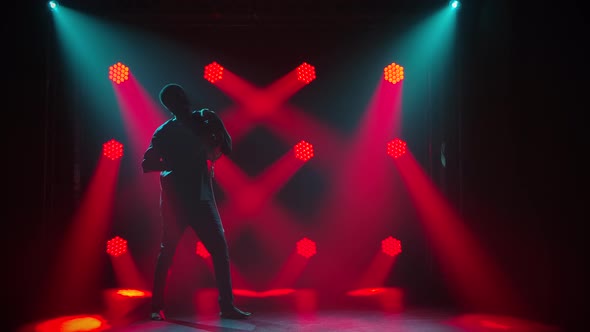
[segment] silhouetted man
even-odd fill
[[[152,310],[151,319],[156,320],[165,320],[165,304],[164,297],[168,271],[172,263],[177,245],[187,227],[192,228],[212,257],[217,288],[219,293],[220,316],[224,318],[241,319],[248,318],[251,314],[235,307],[230,274],[230,260],[224,230],[216,204],[212,185],[214,162],[223,155],[228,155],[232,149],[232,140],[221,119],[212,111],[205,109],[194,111],[184,90],[180,85],[171,83],[164,86],[160,91],[159,98],[162,105],[174,115],[155,130],[142,162],[143,172],[160,172],[160,184],[161,190],[160,203],[162,223],[162,240],[156,264],[152,297]]]

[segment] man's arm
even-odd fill
[[[203,115],[209,122],[212,127],[213,131],[217,134],[221,134],[221,138],[218,138],[220,143],[219,148],[223,154],[228,155],[232,152],[232,141],[231,137],[226,128],[221,118],[213,111],[209,110],[204,110]]]
[[[154,148],[153,139],[148,148],[145,152],[141,163],[142,169],[144,173],[153,172],[158,172],[166,170],[166,166],[159,152]]]

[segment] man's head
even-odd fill
[[[162,88],[160,92],[159,97],[161,103],[165,107],[172,113],[177,117],[181,117],[190,114],[191,110],[190,102],[183,88],[178,84],[173,83],[169,83]]]

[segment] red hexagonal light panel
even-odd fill
[[[114,139],[112,139],[107,142],[103,144],[103,155],[112,160],[115,160],[122,157],[123,155],[123,144],[122,144]]]
[[[313,145],[303,140],[296,144],[294,148],[295,157],[303,161],[307,161],[313,157],[314,156]]]
[[[404,141],[398,138],[397,138],[387,143],[387,154],[394,158],[398,158],[405,154],[407,151],[407,143]]]
[[[390,256],[394,257],[401,253],[402,252],[401,243],[398,239],[396,239],[391,236],[388,237],[382,241],[382,252]]]
[[[109,69],[109,79],[115,83],[120,84],[128,80],[129,76],[129,67],[126,66],[120,62],[118,62],[115,64],[110,66]]]
[[[199,241],[196,245],[196,254],[202,257],[202,258],[206,258],[210,257],[210,253],[208,251],[205,247],[203,243]]]
[[[315,242],[307,238],[302,238],[304,239],[299,240],[296,245],[297,247],[297,253],[302,256],[308,258],[312,257],[313,256],[317,253],[316,244]]]
[[[385,67],[384,70],[384,79],[389,82],[393,84],[400,82],[404,79],[404,68],[398,64],[394,63],[391,63],[391,64]]]
[[[110,255],[114,257],[117,257],[127,252],[127,240],[124,239],[118,236],[117,236],[106,242],[107,243],[107,247],[106,252]]]
[[[204,78],[209,81],[209,82],[214,83],[222,79],[223,78],[223,74],[224,68],[216,62],[213,62],[206,66],[205,65],[204,74]]]
[[[305,62],[298,67],[297,68],[297,79],[307,84],[308,84],[314,80],[315,80],[316,76],[315,71],[315,67]]]

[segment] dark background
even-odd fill
[[[586,289],[584,224],[588,219],[585,209],[586,175],[585,156],[588,140],[583,131],[582,115],[588,108],[586,104],[587,51],[584,46],[587,26],[582,10],[574,2],[561,6],[540,3],[515,5],[513,1],[489,1],[465,1],[460,26],[460,60],[457,70],[457,113],[435,114],[442,130],[433,137],[432,145],[436,148],[447,141],[448,168],[435,171],[437,182],[443,184],[450,198],[486,247],[491,250],[534,309],[533,318],[564,326],[580,325]],[[14,22],[3,21],[6,82],[3,91],[5,101],[4,172],[9,184],[6,195],[8,209],[3,220],[8,227],[4,247],[7,296],[3,297],[16,324],[34,319],[41,313],[31,311],[48,265],[47,253],[67,225],[59,219],[72,213],[71,175],[65,171],[72,159],[59,143],[60,134],[72,129],[51,119],[60,118],[59,110],[49,108],[51,85],[47,75],[48,15],[44,2],[36,1],[15,9]],[[247,1],[239,5],[217,1],[200,3],[213,17],[250,22],[252,15],[277,19],[309,19],[310,13],[336,20],[379,22],[390,12],[427,8],[437,2],[387,1],[339,2],[338,10],[326,5],[319,7],[311,2],[285,2]],[[187,1],[147,2],[91,2],[83,4],[89,10],[104,14],[116,12],[149,13],[154,8],[174,16],[175,8],[187,8],[194,5]]]

